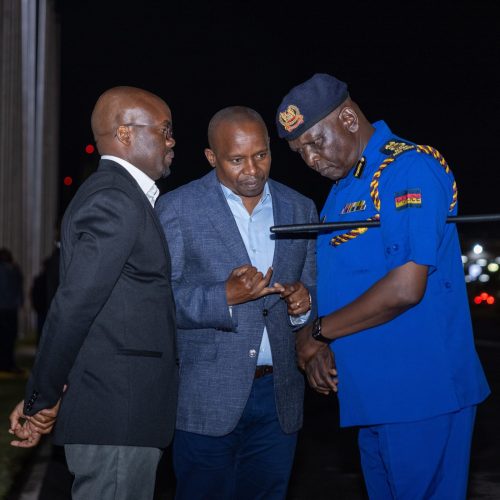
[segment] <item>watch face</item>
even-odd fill
[[[330,344],[332,340],[323,336],[321,333],[321,318],[319,317],[313,321],[311,334],[314,339],[321,342],[328,344]]]

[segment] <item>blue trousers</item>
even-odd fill
[[[286,434],[282,431],[278,419],[274,394],[273,375],[267,375],[254,381],[250,395],[241,418],[236,427],[231,433],[220,437],[208,436],[177,430],[174,437],[173,450],[174,468],[177,480],[176,500],[184,500],[210,499],[217,500],[255,500],[259,499],[276,500],[285,498],[296,446],[297,433]]]
[[[361,454],[361,464],[370,500],[421,500],[425,499],[448,500],[460,500],[466,498],[470,450],[476,407],[472,406],[455,412],[420,421],[378,425],[360,428],[358,441]]]

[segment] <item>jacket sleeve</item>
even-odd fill
[[[208,284],[199,283],[187,278],[185,271],[186,262],[189,258],[179,216],[174,203],[168,200],[168,195],[159,199],[154,208],[158,215],[166,237],[171,257],[172,267],[172,286],[176,308],[176,318],[178,329],[204,329],[211,328],[226,331],[235,331],[237,327],[237,315],[236,308],[233,308],[233,315],[231,316],[226,297],[226,281],[221,281]]]
[[[141,213],[126,193],[116,189],[105,189],[94,193],[73,213],[63,229],[68,236],[63,240],[72,248],[63,250],[66,257],[60,284],[51,305],[44,328],[40,347],[26,391],[25,406],[25,414],[31,415],[42,409],[53,406],[61,396],[64,384],[91,327],[93,322],[108,299],[120,276],[134,245],[141,222]]]

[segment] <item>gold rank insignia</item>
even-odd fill
[[[285,111],[279,113],[279,120],[287,132],[291,132],[304,122],[304,118],[299,109],[296,105],[290,104]]]
[[[422,205],[422,197],[420,189],[410,189],[395,194],[395,206],[397,210],[408,208],[420,208]]]
[[[380,150],[383,153],[395,157],[405,152],[416,149],[416,145],[402,141],[392,139],[385,144]]]
[[[353,174],[355,178],[360,178],[363,172],[364,168],[366,164],[366,158],[363,156],[357,163],[354,170],[354,174]]]
[[[352,203],[347,203],[343,208],[341,212],[341,214],[345,214],[359,211],[363,211],[366,210],[366,201],[364,200],[359,200],[361,201],[350,202]]]

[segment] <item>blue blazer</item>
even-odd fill
[[[296,366],[295,338],[285,302],[276,294],[232,307],[232,316],[226,301],[225,283],[233,269],[251,262],[215,172],[212,172],[159,198],[156,207],[170,250],[172,262],[172,283],[176,308],[180,381],[177,421],[177,429],[207,435],[220,436],[231,432],[238,423],[251,390],[263,329],[267,327],[273,356],[275,395],[280,424],[284,432],[290,433],[298,430],[302,424],[304,377]],[[283,283],[301,282],[308,288],[315,304],[315,239],[276,239],[272,281]],[[312,201],[280,183],[269,180],[275,224],[309,223],[317,221],[317,212]]]

